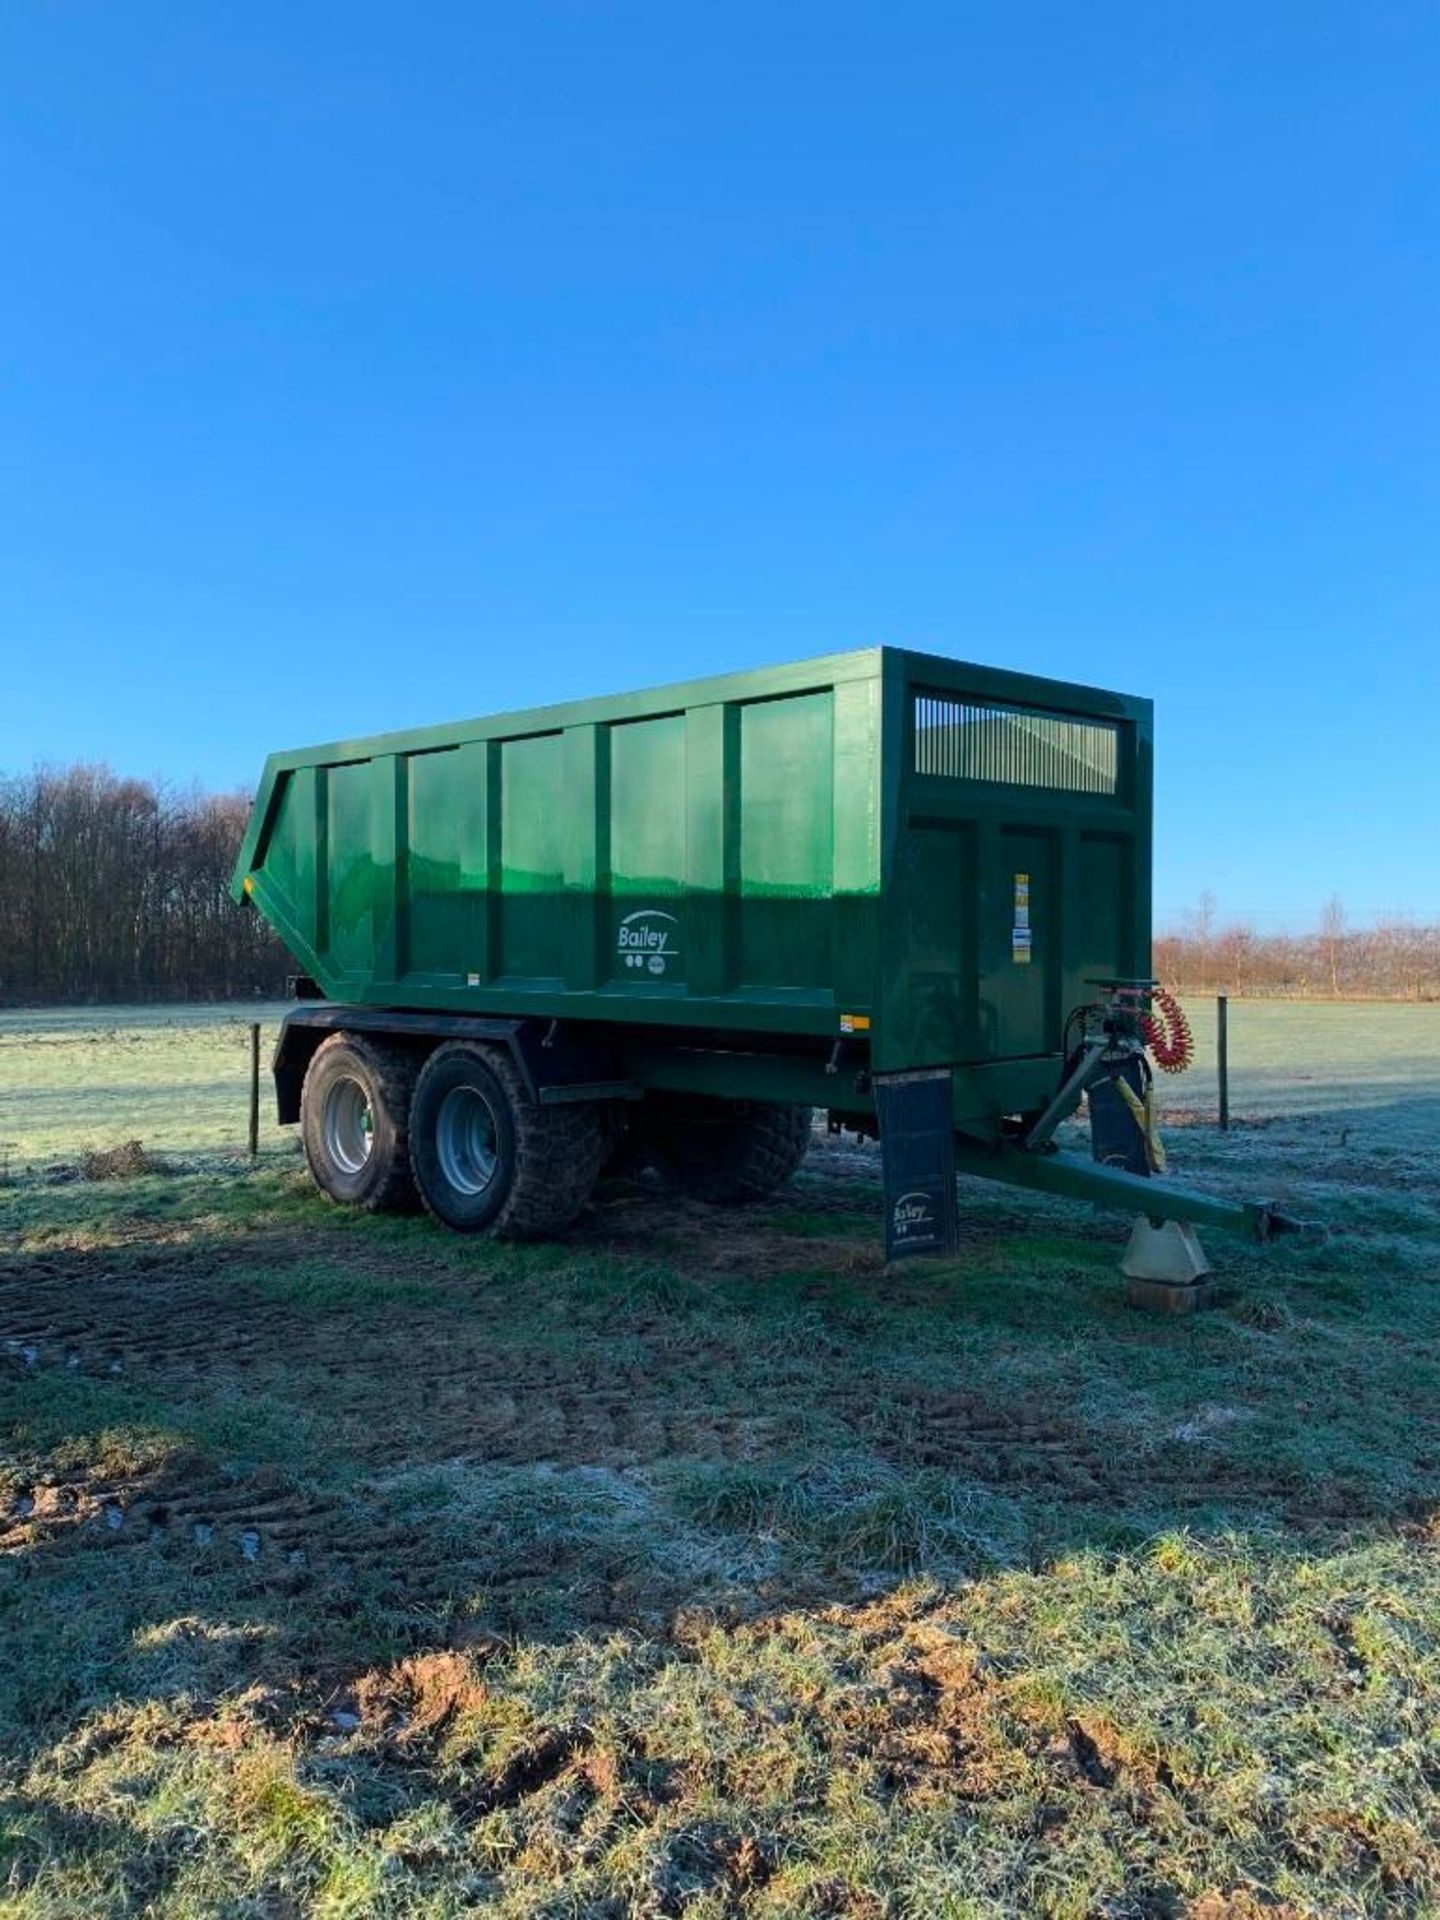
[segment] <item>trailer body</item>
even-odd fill
[[[956,1127],[997,1139],[1002,1118],[1039,1110],[1055,1089],[1067,1013],[1093,996],[1092,977],[1143,977],[1149,957],[1153,710],[1146,699],[891,648],[876,648],[698,682],[272,755],[234,875],[332,1006],[562,1025],[607,1047],[611,1073],[639,1085],[873,1113],[872,1076],[949,1069]]]

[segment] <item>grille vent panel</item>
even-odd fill
[[[1119,727],[1110,721],[1066,717],[921,692],[914,695],[915,771],[920,774],[1113,797],[1118,791]]]

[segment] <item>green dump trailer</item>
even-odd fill
[[[1098,1159],[1057,1153],[1050,1136],[1086,1092],[1144,1091],[1152,814],[1152,708],[1147,700],[897,649],[875,648],[708,680],[272,755],[266,764],[233,883],[271,922],[303,971],[274,1059],[280,1121],[300,1123],[314,1178],[334,1198],[373,1208],[422,1202],[450,1227],[525,1236],[559,1230],[582,1206],[606,1162],[624,1153],[649,1161],[673,1187],[719,1201],[756,1197],[793,1173],[810,1135],[812,1111],[881,1140],[891,1250],[939,1251],[954,1243],[954,1169],[1126,1207],[1149,1218],[1270,1231],[1273,1209],[1233,1207],[1150,1178],[1138,1102],[1111,1103]]]

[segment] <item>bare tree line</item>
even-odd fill
[[[225,997],[280,991],[287,965],[284,950],[259,915],[229,899],[229,880],[249,812],[247,796],[172,790],[160,783],[119,777],[105,766],[77,766],[0,779],[0,1003]]]
[[[280,943],[257,913],[230,900],[229,880],[250,808],[245,794],[211,794],[118,776],[106,767],[83,765],[0,779],[0,1003],[248,996],[281,991],[289,963]],[[1213,897],[1206,894],[1180,930],[1164,932],[1154,941],[1154,971],[1166,984],[1192,991],[1294,997],[1440,999],[1440,927],[1397,918],[1370,926],[1352,927],[1338,898],[1326,903],[1313,934],[1260,934],[1243,921],[1221,923]]]
[[[1330,897],[1321,910],[1315,932],[1303,934],[1261,934],[1243,920],[1221,923],[1212,894],[1205,894],[1180,930],[1162,933],[1153,941],[1154,972],[1166,985],[1203,993],[1223,992],[1240,996],[1314,998],[1440,999],[1440,927],[1397,915],[1365,926],[1352,926],[1338,897]]]

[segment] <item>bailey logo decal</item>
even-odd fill
[[[616,954],[626,968],[646,971],[655,976],[663,976],[680,956],[677,938],[678,922],[676,916],[661,909],[647,908],[633,911],[619,923]]]
[[[936,1223],[932,1196],[922,1191],[911,1191],[900,1196],[894,1203],[892,1219],[895,1236],[901,1238],[935,1231]]]

